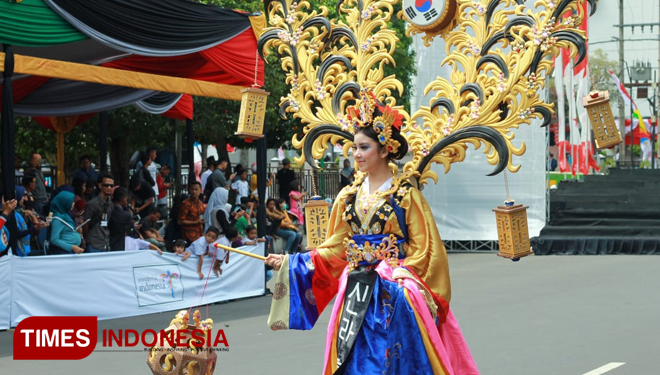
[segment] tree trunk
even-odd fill
[[[201,155],[202,171],[206,170],[207,167],[208,169],[207,160],[207,151],[208,145],[200,142],[201,148]]]
[[[248,169],[250,168],[249,161],[249,149],[248,149],[245,148],[240,150],[240,163],[244,169]]]
[[[128,145],[129,135],[119,135],[117,131],[113,131],[117,125],[113,116],[111,116],[109,120],[110,125],[108,134],[110,141],[110,148],[111,170],[117,185],[124,187],[128,187],[129,181],[129,154]]]

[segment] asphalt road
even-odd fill
[[[451,305],[483,375],[660,375],[660,256],[572,256],[528,257],[516,263],[488,254],[450,254],[453,289],[453,299]],[[266,325],[271,297],[258,297],[209,307],[209,316],[216,321],[215,327],[225,329],[230,351],[218,353],[217,374],[320,374],[329,309],[323,314],[313,331],[270,331]],[[140,351],[124,352],[102,352],[100,342],[92,355],[82,361],[12,361],[12,331],[0,332],[0,368],[3,375],[16,373],[57,375],[86,374],[149,374],[145,353]],[[174,314],[166,313],[99,322],[99,329],[160,329],[166,327]]]

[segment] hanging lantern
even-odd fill
[[[253,87],[240,91],[243,93],[238,124],[238,131],[234,134],[242,138],[246,138],[257,139],[263,137],[263,130],[266,107],[267,102],[267,98],[270,93],[259,88]]]
[[[314,196],[305,206],[305,220],[307,239],[307,249],[310,250],[318,248],[327,238],[329,211],[328,203],[319,196]]]
[[[161,340],[160,333],[157,337],[157,344],[148,350],[147,363],[154,375],[212,375],[216,367],[217,356],[210,342],[204,341],[200,348],[193,345],[196,340],[200,345],[199,334],[192,336],[194,330],[202,330],[206,341],[211,335],[206,331],[211,331],[213,322],[211,319],[202,320],[198,309],[193,314],[193,322],[189,322],[189,315],[187,310],[181,310],[171,322],[169,327],[163,332],[176,340],[178,335],[187,344],[183,347],[177,345],[175,340],[174,345],[170,345],[170,341],[163,339],[163,347],[158,346]]]
[[[531,254],[526,210],[528,207],[521,204],[517,204],[512,200],[506,200],[504,206],[499,206],[493,210],[496,214],[497,227],[499,244],[499,251],[498,256],[511,259],[515,261],[522,257]]]
[[[612,113],[608,91],[593,91],[587,96],[583,98],[583,106],[587,109],[594,133],[596,146],[597,149],[608,148],[618,144],[622,142],[620,134],[615,122]]]

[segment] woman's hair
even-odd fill
[[[391,139],[398,141],[400,145],[396,153],[389,153],[389,157],[392,159],[399,160],[403,158],[407,154],[408,150],[408,144],[405,138],[401,135],[400,130],[393,126],[391,126],[392,134]],[[383,145],[379,142],[378,137],[378,133],[375,132],[371,123],[370,122],[369,126],[362,127],[358,127],[356,134],[361,133],[373,140],[378,144],[379,150],[382,150]],[[373,119],[383,114],[376,108],[373,113]]]
[[[150,160],[150,156],[148,151],[147,153],[141,153],[140,156],[140,160],[144,167],[144,165]]]
[[[74,189],[74,194],[79,196],[81,197],[83,196],[86,182],[83,178],[79,177],[73,178],[72,185]]]
[[[275,202],[276,204],[276,209],[279,210],[280,210],[280,208],[281,204],[285,202],[285,200],[280,198],[278,200],[277,198]]]

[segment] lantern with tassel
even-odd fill
[[[238,129],[235,135],[248,139],[258,139],[263,137],[263,130],[267,100],[270,93],[260,88],[258,81],[259,54],[256,50],[255,55],[254,82],[252,87],[242,90],[242,96],[240,112],[238,122]]]
[[[234,134],[240,137],[245,138],[257,139],[263,137],[263,130],[267,99],[267,98],[270,93],[259,88],[253,87],[242,90],[243,95],[242,98],[239,118],[238,123],[238,131]]]
[[[620,134],[615,123],[610,104],[609,91],[593,91],[588,96],[583,98],[583,106],[587,109],[594,133],[596,146],[597,149],[608,148],[618,144],[622,142]]]
[[[305,206],[305,216],[307,240],[307,249],[310,250],[315,249],[325,241],[327,237],[329,210],[328,203],[319,196],[314,196]]]
[[[514,260],[514,261],[531,254],[526,209],[529,207],[514,203],[516,202],[510,199],[504,202],[504,206],[499,206],[493,210],[496,214],[497,227],[499,244],[499,251],[498,256]]]
[[[506,169],[503,174],[505,182],[506,194],[507,198],[504,202],[504,206],[499,206],[493,210],[496,214],[497,227],[499,247],[499,253],[496,255],[516,261],[532,253],[530,244],[526,210],[528,207],[521,204],[515,204],[514,200],[510,198],[508,179]]]

